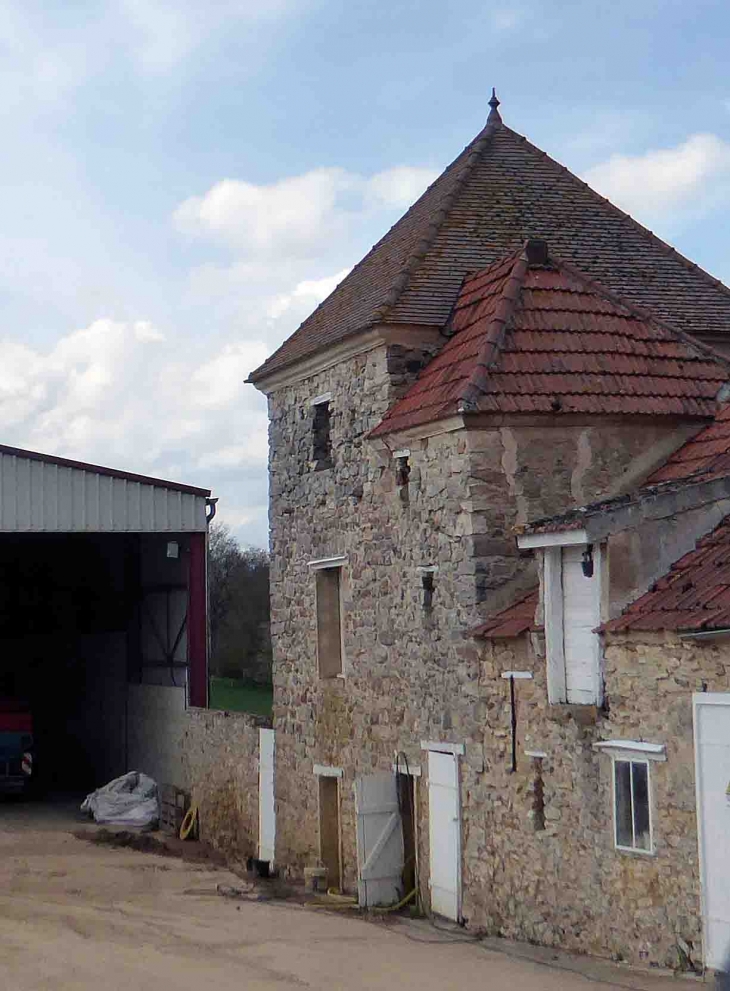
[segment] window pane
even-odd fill
[[[624,761],[615,761],[615,768],[616,832],[616,845],[626,847],[633,847],[632,815],[631,804],[631,763]]]
[[[640,763],[633,763],[633,787],[634,807],[635,845],[637,849],[650,850],[650,824],[648,778],[648,768],[646,764]]]

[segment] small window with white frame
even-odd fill
[[[617,849],[649,853],[653,852],[653,846],[650,793],[650,771],[649,762],[645,760],[623,759],[614,756],[613,763],[615,845]]]
[[[665,745],[643,741],[621,740],[609,740],[594,743],[594,749],[611,757],[613,816],[613,833],[614,845],[617,850],[635,853],[654,854],[651,771],[653,763],[666,761]]]

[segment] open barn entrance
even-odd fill
[[[206,563],[208,490],[0,445],[0,793],[27,792],[29,783],[54,792],[88,791],[127,771],[142,770],[162,784],[182,783],[181,744],[187,705],[207,705]]]
[[[51,790],[89,790],[132,768],[168,776],[175,753],[175,717],[184,712],[189,689],[188,662],[191,610],[191,568],[195,568],[198,534],[0,534],[0,697],[26,701],[32,713],[35,742],[35,774],[40,785]]]

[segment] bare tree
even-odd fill
[[[226,525],[213,523],[210,528],[208,549],[209,611],[211,642],[211,673],[219,676],[239,678],[261,684],[271,684],[271,648],[269,628],[269,559],[266,551],[251,547],[242,547]]]

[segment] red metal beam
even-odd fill
[[[189,535],[188,618],[187,630],[188,634],[189,705],[205,708],[208,702],[207,611],[206,569],[206,533],[194,533]]]

